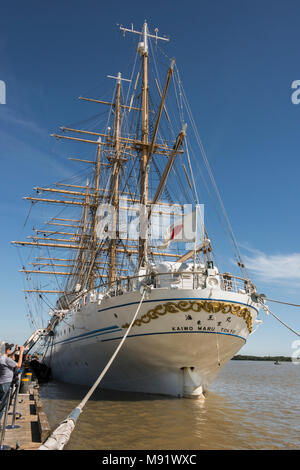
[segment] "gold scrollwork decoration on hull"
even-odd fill
[[[211,314],[215,314],[218,313],[235,315],[243,319],[246,323],[249,333],[251,333],[253,324],[250,310],[243,305],[235,304],[229,302],[213,301],[185,300],[182,300],[178,302],[167,302],[156,306],[134,322],[133,326],[140,326],[149,323],[153,320],[170,313],[187,312],[199,312],[204,311]],[[127,323],[121,326],[126,330],[130,325]]]

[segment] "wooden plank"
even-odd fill
[[[51,431],[49,423],[46,415],[42,410],[42,404],[40,400],[38,390],[34,389],[35,383],[33,382],[30,387],[29,392],[20,394],[19,393],[17,405],[17,413],[21,414],[20,418],[15,420],[15,424],[16,428],[10,429],[6,429],[3,444],[12,448],[15,449],[18,442],[19,450],[37,450],[48,436],[50,435]],[[11,425],[12,415],[8,416],[7,426]],[[12,412],[12,405],[9,411]]]

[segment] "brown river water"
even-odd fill
[[[111,391],[97,390],[87,403],[65,448],[67,450],[253,450],[293,450],[300,449],[300,364],[284,363],[277,365],[270,361],[230,361],[221,371],[207,393],[205,401]],[[87,392],[89,388],[55,382],[50,382],[40,387],[41,399],[52,430],[78,405]]]

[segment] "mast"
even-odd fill
[[[91,243],[91,268],[89,284],[89,289],[94,289],[94,282],[95,272],[94,274],[95,261],[97,254],[97,209],[95,207],[93,217],[93,231]],[[100,183],[100,179],[101,157],[101,137],[98,138],[99,143],[97,151],[96,165],[95,172],[95,179],[94,183],[96,196],[95,201],[96,206],[98,206],[99,195]]]
[[[142,93],[142,136],[141,140],[143,145],[142,149],[141,166],[140,198],[141,210],[146,211],[148,206],[148,174],[149,170],[148,163],[148,137],[149,131],[148,88],[148,37],[147,39],[148,27],[145,21],[143,28],[143,43],[139,45],[139,50],[142,55],[143,61],[143,70]],[[139,267],[145,267],[147,270],[148,264],[148,235],[147,224],[140,223],[139,244]],[[140,216],[141,223],[145,215],[146,214],[142,213]],[[146,230],[142,230],[142,225],[144,226]]]
[[[107,76],[117,80],[115,99],[114,106],[115,111],[114,128],[114,155],[112,171],[111,198],[111,202],[113,209],[112,232],[112,239],[110,240],[109,255],[110,262],[109,265],[109,287],[113,284],[116,279],[117,250],[117,240],[119,240],[118,225],[119,201],[119,187],[120,167],[123,160],[121,156],[122,142],[121,135],[121,81],[131,81],[122,77],[120,71],[117,77],[111,76]]]
[[[87,228],[88,216],[87,205],[89,201],[89,183],[87,180],[86,189],[85,203],[83,210],[83,216],[82,220],[83,224],[81,235],[81,244],[84,246],[86,242]],[[78,281],[82,288],[84,288],[84,284],[85,264],[85,258],[86,254],[85,249],[80,249],[78,260],[79,266],[79,272]],[[74,282],[73,288],[75,288],[76,281],[75,279],[75,284]]]
[[[142,147],[140,166],[141,177],[140,180],[140,205],[141,209],[140,218],[139,249],[139,267],[143,267],[147,269],[148,265],[148,252],[149,248],[148,239],[148,192],[149,156],[149,104],[148,91],[149,87],[148,76],[148,38],[153,38],[157,41],[158,40],[170,41],[168,38],[160,37],[158,35],[158,28],[155,29],[155,36],[149,33],[147,22],[145,20],[143,27],[142,32],[134,30],[132,24],[131,29],[120,27],[124,35],[127,32],[133,33],[142,36],[142,41],[138,45],[138,51],[142,57],[143,65],[142,90],[142,133],[141,137]],[[155,136],[153,142],[150,148],[153,153]],[[162,100],[162,110],[164,101],[165,96]],[[158,128],[159,119],[158,118],[157,127]]]
[[[112,229],[113,237],[110,242],[110,262],[109,277],[109,281],[110,287],[115,280],[116,272],[116,248],[117,226],[117,218],[119,203],[119,171],[120,165],[119,161],[120,145],[120,122],[121,118],[120,107],[121,85],[121,72],[118,73],[115,101],[115,159],[113,167],[112,182],[112,196],[113,216],[113,220]]]

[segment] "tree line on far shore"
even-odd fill
[[[259,356],[241,355],[237,355],[233,357],[232,360],[237,360],[260,361],[264,361],[283,362],[290,362],[292,361],[291,357],[281,356]]]

